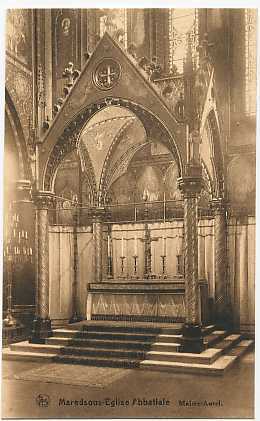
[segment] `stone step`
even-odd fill
[[[84,320],[84,321],[73,323],[66,326],[66,329],[75,330],[81,330],[85,328],[90,328],[90,329],[94,328],[94,330],[99,329],[103,330],[108,328],[117,329],[121,329],[121,328],[125,330],[129,329],[133,329],[134,331],[138,331],[143,329],[154,330],[158,329],[158,332],[162,330],[167,329],[178,332],[182,329],[183,323],[158,322],[153,321],[153,322],[138,321],[116,320]]]
[[[120,358],[112,359],[108,359],[103,357],[89,356],[64,355],[55,355],[52,361],[60,363],[76,364],[83,365],[89,365],[101,367],[109,367],[132,368],[137,368],[140,363],[140,359],[124,359]]]
[[[233,356],[242,357],[247,351],[253,347],[254,343],[254,341],[252,340],[242,340],[239,342],[233,347],[226,352],[226,355]]]
[[[222,330],[214,330],[209,333],[205,333],[207,334],[205,335],[203,341],[207,348],[212,347],[218,342],[228,336],[228,331]]]
[[[177,352],[180,347],[180,343],[160,342],[155,342],[151,344],[150,349],[151,351],[155,351],[172,352]]]
[[[146,359],[150,360],[174,362],[180,362],[194,364],[192,363],[199,364],[206,364],[208,365],[213,363],[221,354],[221,350],[209,348],[199,354],[191,353],[160,351],[148,351],[146,354]]]
[[[156,338],[156,342],[171,343],[176,343],[180,344],[180,343],[182,336],[181,334],[175,335],[163,334],[159,334]]]
[[[146,351],[142,351],[122,349],[113,349],[90,347],[71,347],[69,346],[64,348],[60,348],[60,354],[64,355],[83,356],[98,357],[96,358],[103,357],[109,359],[113,358],[130,359],[143,360],[145,357]]]
[[[173,324],[172,326],[166,325],[158,326],[154,327],[154,326],[141,325],[139,326],[135,323],[133,326],[129,321],[129,324],[118,324],[114,325],[113,322],[109,324],[100,324],[97,326],[96,324],[92,325],[85,325],[82,327],[82,331],[91,332],[91,331],[114,332],[142,333],[145,334],[147,333],[160,334],[158,333],[176,334],[180,333],[181,329],[180,324],[176,326]]]
[[[210,325],[202,327],[202,332],[203,336],[207,335],[214,331],[216,328],[216,326],[214,325]]]
[[[35,352],[21,351],[15,351],[8,349],[10,348],[5,348],[7,349],[2,350],[2,356],[3,360],[25,361],[34,362],[52,362],[54,357],[58,354],[50,353]]]
[[[154,360],[145,360],[140,363],[139,367],[142,369],[154,370],[156,371],[177,372],[193,374],[216,375],[223,375],[234,363],[238,358],[235,356],[229,356],[225,355],[216,359],[213,363],[209,364],[194,363],[186,362],[177,362]]]
[[[220,349],[222,353],[224,353],[226,354],[228,350],[229,350],[235,346],[240,342],[241,342],[242,336],[239,334],[230,334],[232,335],[228,335],[222,340],[221,340],[213,345],[214,348],[216,349]]]
[[[128,347],[132,349],[143,349],[150,350],[153,343],[153,341],[144,341],[140,340],[130,341],[124,340],[126,341],[116,341],[113,339],[86,339],[74,338],[74,339],[58,337],[51,337],[46,340],[46,343],[51,345],[70,346],[89,346],[104,347],[108,347],[112,349],[124,348]]]
[[[110,331],[112,332],[104,331],[106,332],[100,331],[75,331],[71,334],[72,330],[59,329],[53,331],[53,337],[65,337],[75,339],[80,339],[82,338],[87,339],[104,338],[102,339],[125,340],[131,339],[134,340],[154,340],[157,336],[157,334],[151,333],[136,333],[122,332]],[[171,336],[173,335],[168,335]]]
[[[40,353],[55,354],[59,353],[61,348],[64,348],[60,345],[44,344],[39,344],[29,343],[28,341],[24,341],[14,344],[10,344],[9,348],[10,348],[11,351],[20,352],[35,352]]]

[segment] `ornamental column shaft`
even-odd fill
[[[36,316],[33,322],[33,326],[31,342],[40,343],[44,343],[46,338],[52,335],[51,325],[51,321],[49,317],[49,234],[48,230],[49,226],[48,219],[48,210],[51,205],[53,198],[52,192],[43,191],[35,193],[34,197],[36,204],[36,234],[37,232],[36,241],[36,247],[35,247],[37,255],[36,262],[36,274],[37,278],[36,283],[37,287],[36,294]]]
[[[104,255],[103,234],[103,222],[105,214],[105,208],[97,208],[93,210],[93,228],[94,250],[94,266],[95,282],[98,283],[102,282],[103,276],[103,264],[105,263],[103,253]]]
[[[226,270],[227,264],[227,254],[226,237],[227,233],[226,220],[226,211],[223,199],[219,198],[220,199],[213,199],[211,205],[214,211],[214,249],[215,271],[215,316],[218,323],[222,325],[228,323],[227,304],[227,274]]]
[[[198,353],[203,350],[203,339],[201,333],[200,295],[198,277],[198,196],[202,187],[202,181],[201,166],[196,164],[187,164],[185,170],[185,175],[177,181],[184,197],[184,248],[185,270],[185,324],[183,330],[182,344],[181,348],[182,352],[193,352]]]
[[[200,316],[199,299],[198,269],[198,222],[197,200],[196,193],[188,192],[184,192],[184,248],[185,270],[185,281],[186,289],[185,296],[186,318],[186,323],[193,324],[200,324],[201,322]]]

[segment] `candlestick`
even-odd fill
[[[134,263],[134,276],[135,278],[139,277],[137,275],[137,261],[138,257],[135,253],[135,255],[133,255]]]
[[[162,263],[162,275],[165,279],[167,277],[165,273],[166,269],[166,255],[161,255]]]
[[[135,235],[134,242],[134,255],[137,256],[137,238]]]
[[[121,261],[121,275],[123,278],[124,274],[124,260],[126,257],[127,256],[122,256],[120,257]]]
[[[108,236],[108,256],[110,256],[110,236]]]
[[[166,254],[166,238],[167,237],[163,236],[163,250],[162,251],[164,252],[161,254],[165,256]]]
[[[108,272],[107,274],[109,279],[112,279],[113,277],[112,262],[112,256],[109,255],[108,258],[108,269],[107,273]]]
[[[121,257],[125,256],[124,255],[124,239],[122,236],[121,243]]]

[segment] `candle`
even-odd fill
[[[108,256],[110,256],[110,236],[108,236]]]
[[[163,256],[166,256],[166,239],[164,235],[163,238]]]
[[[134,246],[134,255],[137,256],[137,238],[135,235],[134,241],[135,239]]]
[[[181,254],[181,243],[180,245],[181,240],[182,239],[178,238],[177,243],[177,256],[180,256]]]
[[[124,239],[122,236],[121,243],[121,255],[123,258],[124,254]]]

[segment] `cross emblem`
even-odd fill
[[[97,67],[95,77],[95,81],[98,86],[102,89],[111,89],[114,85],[119,79],[120,75],[120,68],[119,64],[110,59],[106,59]]]

